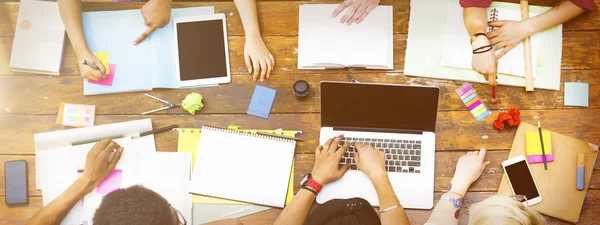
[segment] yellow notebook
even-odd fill
[[[540,142],[539,131],[535,130],[537,131],[532,131],[526,132],[525,137],[526,135],[526,146],[527,154],[528,156],[533,155],[542,155],[542,150]],[[552,136],[550,131],[544,131],[543,129],[542,134],[544,145],[545,155],[552,155],[551,140],[551,136]]]
[[[197,128],[179,128],[178,131],[178,152],[192,152],[192,166],[195,164],[196,154],[198,148],[200,137],[201,129]],[[241,202],[224,199],[192,194],[192,204],[227,204],[250,205],[250,203]],[[242,132],[250,132],[254,133],[259,131],[261,132],[276,133],[282,135],[288,136],[295,137],[296,131],[280,130],[255,130],[235,129]],[[286,205],[291,201],[293,197],[294,171],[294,163],[292,163],[292,169],[291,169],[287,195],[286,200]]]

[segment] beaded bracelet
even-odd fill
[[[460,208],[464,205],[463,204],[462,198],[456,199],[451,197],[447,195],[443,195],[442,194],[441,199],[446,200],[452,202],[455,208]]]

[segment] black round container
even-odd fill
[[[307,98],[310,92],[310,87],[309,83],[303,80],[299,80],[295,82],[292,88],[292,90],[294,94],[298,100],[303,100]]]

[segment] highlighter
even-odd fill
[[[585,160],[586,154],[584,153],[578,153],[577,171],[576,186],[577,190],[584,190],[584,186],[585,164]]]

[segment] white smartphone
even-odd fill
[[[542,197],[540,193],[537,185],[533,177],[528,163],[523,155],[503,161],[502,165],[514,195],[523,195],[527,197],[527,204],[531,206],[539,203],[542,201]]]

